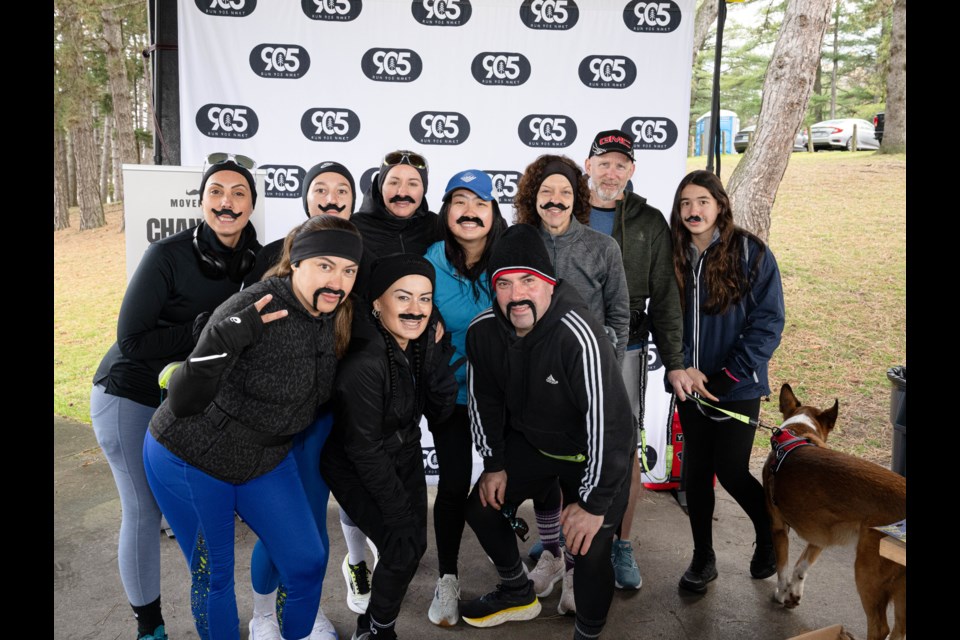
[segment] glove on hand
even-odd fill
[[[409,517],[390,525],[386,525],[386,533],[384,538],[383,547],[380,552],[380,562],[384,562],[395,571],[405,571],[418,564],[420,559],[425,551],[425,535],[421,535],[413,518]]]
[[[207,323],[211,315],[211,311],[204,311],[197,315],[193,323],[192,330],[193,344],[195,345],[198,343],[203,330]]]

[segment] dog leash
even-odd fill
[[[715,406],[703,399],[691,394],[687,394],[687,397],[694,400],[701,405],[722,413],[734,419],[754,427],[763,428],[775,433],[779,432],[779,427],[772,427],[766,424],[761,420],[757,419],[755,420],[744,414],[734,412]],[[722,418],[717,418],[704,413],[701,408],[701,413],[712,420],[717,421],[722,421],[726,419]]]

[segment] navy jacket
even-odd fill
[[[742,400],[755,398],[769,394],[768,363],[780,342],[785,320],[783,294],[780,274],[776,260],[768,247],[761,253],[761,245],[755,240],[737,233],[732,241],[745,243],[748,252],[742,267],[749,273],[757,259],[756,276],[751,280],[749,293],[738,304],[732,305],[721,315],[706,315],[701,309],[707,298],[705,271],[707,263],[716,251],[718,238],[702,253],[686,275],[683,344],[684,366],[697,368],[709,377],[725,368],[740,381],[727,393],[717,397],[722,401]]]

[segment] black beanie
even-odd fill
[[[253,208],[256,208],[257,193],[255,180],[249,170],[239,165],[231,159],[225,161],[213,164],[207,169],[203,176],[200,186],[200,198],[203,199],[206,182],[211,175],[220,171],[233,171],[242,175],[247,181],[250,191]]]
[[[520,223],[507,228],[494,245],[488,263],[487,270],[491,278],[491,283],[494,287],[498,278],[502,275],[517,273],[529,273],[552,285],[557,285],[555,271],[539,232],[534,226]]]
[[[314,179],[322,173],[331,172],[342,175],[348,181],[351,191],[350,215],[355,211],[356,195],[356,190],[354,178],[348,169],[343,165],[339,163],[331,161],[326,161],[317,164],[310,168],[306,175],[302,185],[302,200],[304,211],[309,219],[310,213],[307,201],[310,187]]]
[[[378,298],[393,284],[400,279],[409,275],[422,275],[430,280],[431,285],[435,285],[435,270],[433,265],[420,255],[409,253],[396,253],[378,258],[373,261],[368,278],[367,294],[369,300],[373,301]]]

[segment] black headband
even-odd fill
[[[567,178],[573,188],[575,195],[579,195],[579,184],[580,172],[564,162],[560,160],[552,160],[546,164],[543,170],[542,176],[540,180],[541,185],[549,175],[560,174]]]
[[[318,256],[333,256],[349,259],[359,264],[362,253],[362,239],[357,233],[340,229],[323,229],[313,231],[297,236],[293,241],[290,252],[290,263],[295,264],[305,259]]]

